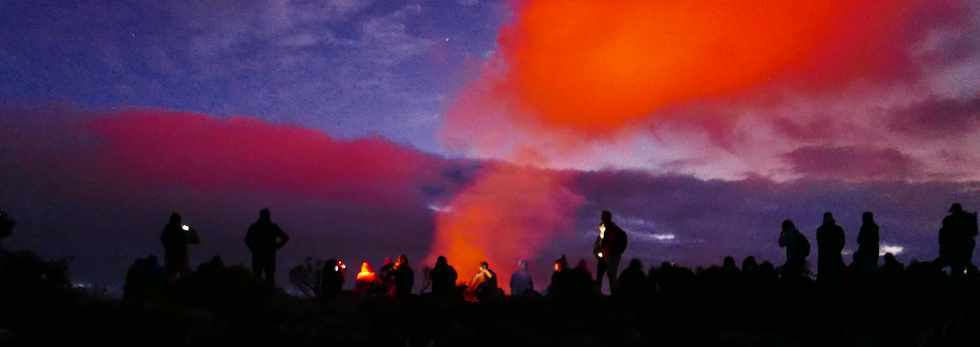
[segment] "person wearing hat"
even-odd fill
[[[974,213],[969,213],[964,211],[960,203],[953,203],[949,211],[951,213],[943,219],[941,228],[939,234],[939,251],[941,260],[945,266],[949,266],[952,276],[960,276],[966,273],[967,269],[973,269],[972,258],[975,246],[975,239],[977,235],[977,215]]]

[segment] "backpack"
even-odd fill
[[[810,250],[811,246],[806,236],[801,233],[799,233],[799,235],[801,243],[802,253],[804,254],[804,258],[810,255]]]

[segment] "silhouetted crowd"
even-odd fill
[[[524,259],[518,260],[508,283],[511,295],[504,295],[497,272],[486,261],[479,263],[471,277],[462,277],[447,257],[439,256],[432,267],[423,267],[420,295],[414,294],[416,275],[406,255],[385,259],[377,269],[363,260],[352,274],[342,259],[317,260],[311,257],[288,271],[290,284],[326,312],[339,312],[347,302],[360,302],[356,312],[373,312],[381,316],[410,311],[442,324],[451,324],[438,314],[486,314],[482,319],[509,315],[507,309],[527,316],[515,319],[526,322],[533,317],[564,317],[573,321],[579,314],[607,315],[590,334],[616,334],[608,344],[636,344],[647,336],[627,321],[633,319],[665,331],[658,339],[684,344],[700,339],[685,335],[699,329],[718,332],[709,339],[740,339],[778,331],[779,339],[816,335],[815,345],[840,342],[836,338],[873,339],[879,343],[923,339],[945,345],[965,330],[959,325],[974,321],[953,314],[964,307],[979,308],[964,294],[980,288],[980,276],[972,262],[978,228],[977,216],[956,203],[951,206],[938,231],[939,258],[929,261],[915,261],[906,266],[889,253],[881,255],[881,231],[872,212],[863,212],[850,264],[843,258],[847,235],[829,211],[816,231],[816,274],[809,272],[810,242],[791,220],[783,220],[776,244],[785,250],[785,262],[780,266],[748,256],[740,262],[727,256],[720,265],[693,269],[666,262],[648,268],[638,259],[631,259],[621,272],[619,266],[628,244],[627,232],[614,222],[612,213],[602,210],[593,246],[596,274],[592,273],[585,258],[572,265],[564,254],[555,261],[548,286],[537,288]],[[245,322],[266,321],[274,305],[295,305],[275,285],[277,251],[286,245],[290,237],[274,222],[268,209],[261,210],[257,221],[248,227],[243,241],[252,254],[251,269],[227,265],[217,256],[191,270],[189,246],[202,242],[197,230],[185,224],[179,214],[173,213],[161,232],[163,264],[155,255],[137,259],[127,271],[121,307],[136,319],[128,324],[150,319],[160,326],[172,326],[186,318],[170,318],[166,306],[205,308],[237,324],[234,329],[251,329]],[[71,296],[66,262],[46,262],[28,253],[11,253],[0,248],[0,275],[9,285],[0,285],[0,297],[14,304],[12,312],[27,312],[39,306],[62,310]],[[405,322],[404,326],[385,326],[385,332],[410,345],[456,341],[448,330]],[[0,210],[0,240],[11,235],[16,224],[10,216]],[[0,343],[6,324],[28,332],[32,328],[0,318]],[[576,329],[550,321],[545,326],[567,332]],[[774,317],[785,318],[762,326],[751,322]],[[135,324],[133,334],[154,329]],[[343,291],[347,279],[353,278],[353,291]],[[600,293],[606,279],[611,293],[608,297]],[[849,330],[850,323],[869,325],[857,331]],[[749,336],[728,336],[723,332],[732,330]],[[38,298],[21,302],[8,300],[15,297]],[[717,316],[705,317],[703,311],[715,312]],[[838,311],[845,308],[857,310],[846,314]],[[866,323],[871,319],[881,320],[880,324]]]

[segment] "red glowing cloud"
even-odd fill
[[[499,33],[499,53],[479,79],[462,91],[449,113],[449,128],[465,126],[474,118],[507,116],[526,127],[582,133],[620,129],[647,118],[662,108],[709,98],[743,95],[774,84],[813,89],[838,88],[850,80],[872,76],[894,76],[907,67],[894,63],[905,58],[910,19],[933,3],[921,0],[875,1],[871,0],[802,2],[798,1],[535,1],[521,2],[516,11],[516,19]],[[503,109],[503,114],[486,111]]]
[[[395,203],[418,200],[420,182],[434,180],[438,172],[438,159],[377,138],[348,141],[336,140],[319,131],[294,126],[273,124],[253,118],[239,117],[220,119],[199,114],[157,111],[128,111],[97,118],[87,123],[87,127],[96,134],[103,147],[98,159],[107,170],[120,174],[139,184],[180,185],[203,191],[218,193],[243,190],[274,191],[309,197],[334,199],[357,203]]]

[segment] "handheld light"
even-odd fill
[[[187,231],[191,230],[189,229],[191,228],[187,225],[185,224],[181,226],[182,230]]]

